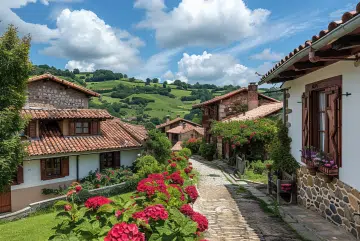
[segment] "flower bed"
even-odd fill
[[[330,154],[322,152],[323,151],[318,151],[313,147],[308,147],[310,148],[305,148],[301,151],[302,153],[302,162],[306,164],[307,167],[313,169],[313,174],[318,170],[328,176],[338,176],[339,172],[339,169],[335,161]]]
[[[163,172],[151,174],[139,182],[135,194],[130,201],[126,201],[119,199],[113,201],[101,196],[93,197],[88,199],[83,206],[77,205],[75,201],[82,189],[80,185],[73,185],[68,193],[68,200],[58,202],[56,206],[62,206],[64,210],[57,215],[64,221],[54,228],[56,232],[49,240],[67,240],[71,239],[78,240],[128,240],[138,241],[149,240],[202,240],[203,232],[207,230],[208,224],[206,217],[192,209],[191,204],[195,202],[198,197],[198,193],[194,185],[196,182],[196,174],[186,156],[182,156],[178,154],[173,154]]]

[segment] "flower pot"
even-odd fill
[[[331,168],[323,166],[320,166],[319,169],[319,171],[328,176],[333,176],[331,177],[338,176],[339,174],[339,169],[337,168]]]

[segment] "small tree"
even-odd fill
[[[171,143],[164,133],[162,133],[155,129],[156,130],[150,130],[148,133],[148,140],[146,143],[146,148],[147,152],[154,156],[156,160],[163,164],[170,158],[171,150]]]
[[[149,78],[147,78],[145,84],[146,85],[150,85],[151,83],[151,79]]]
[[[278,132],[276,138],[272,141],[272,145],[270,147],[270,157],[274,162],[274,169],[283,171],[287,172],[291,174],[295,172],[298,167],[299,169],[299,165],[295,158],[291,155],[291,139],[288,135],[288,128],[280,120],[277,122]]]
[[[73,74],[80,74],[80,73],[79,69],[75,68],[73,71]]]
[[[19,165],[22,161],[25,154],[24,144],[21,142],[20,133],[24,128],[26,122],[20,117],[20,112],[26,101],[26,92],[27,82],[31,68],[31,64],[29,60],[29,56],[30,42],[31,38],[27,36],[20,40],[17,34],[17,30],[14,26],[10,25],[8,29],[0,39],[0,84],[1,88],[0,101],[0,183],[0,192],[4,190],[4,187],[10,184]]]
[[[154,83],[159,83],[159,79],[157,78],[153,78],[152,81]]]

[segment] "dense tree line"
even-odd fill
[[[56,76],[63,76],[73,78],[75,78],[75,74],[67,69],[65,70],[58,69],[52,66],[50,67],[51,66],[44,64],[46,65],[33,65],[31,70],[30,75],[41,75],[47,73],[49,73]]]
[[[86,82],[100,82],[108,80],[118,80],[126,77],[121,73],[114,73],[113,71],[109,70],[99,69],[101,70],[95,70],[97,71],[93,72],[93,76],[91,77],[86,78]]]
[[[130,87],[123,84],[119,84],[119,85],[114,88],[113,88],[111,96],[113,98],[117,98],[124,99],[128,97],[133,94],[157,94],[170,97],[171,98],[175,98],[175,97],[171,92],[171,88],[161,88],[147,85],[145,86],[140,86]]]

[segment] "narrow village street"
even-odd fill
[[[253,199],[251,195],[245,191],[240,191],[239,186],[232,184],[217,167],[213,166],[208,162],[202,161],[195,158],[190,160],[195,168],[200,172],[200,181],[198,185],[200,196],[193,208],[205,215],[209,221],[209,228],[205,237],[212,241],[223,241],[227,240],[248,241],[277,241],[300,240],[302,239],[285,223],[279,218],[270,213],[265,212],[260,206],[260,202]]]

